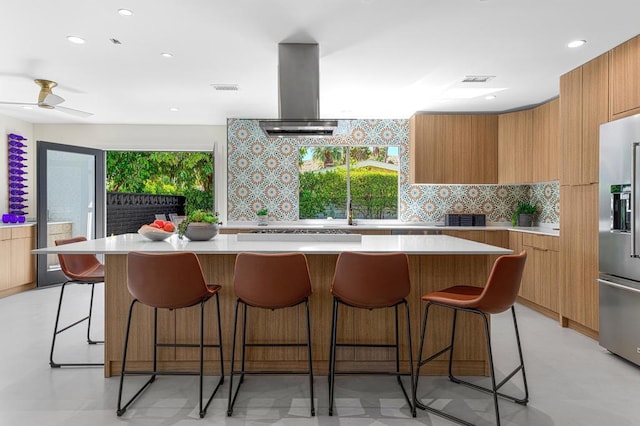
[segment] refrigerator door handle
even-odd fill
[[[606,280],[599,278],[598,281],[599,283],[612,287],[620,289],[627,291],[638,293],[640,293],[640,289],[638,289],[631,287],[626,286],[619,284]]]
[[[639,141],[631,144],[631,157],[632,161],[631,168],[632,175],[631,182],[631,208],[632,212],[631,217],[631,252],[630,256],[634,258],[640,257],[636,251],[636,220],[635,216],[637,211],[636,209],[637,205],[636,195],[637,163],[637,149],[640,145]]]

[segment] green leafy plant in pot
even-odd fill
[[[262,209],[257,212],[256,213],[256,214],[258,218],[258,225],[264,226],[267,225],[267,221],[268,209]]]
[[[516,209],[512,217],[512,225],[515,226],[525,227],[529,227],[533,226],[533,217],[537,210],[537,206],[528,202],[521,202],[517,204]]]
[[[218,232],[218,224],[220,223],[217,215],[209,211],[199,209],[191,212],[178,226],[179,237],[181,238],[185,235],[189,240],[196,241],[204,241],[209,240],[216,236]]]

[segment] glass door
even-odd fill
[[[105,163],[103,151],[88,148],[37,141],[37,248],[53,246],[55,240],[81,236],[91,239],[105,237]],[[61,271],[56,255],[39,256],[37,258],[38,286],[40,287],[64,282],[65,278]]]

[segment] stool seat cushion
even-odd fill
[[[442,290],[426,294],[422,296],[422,301],[429,301],[458,307],[471,308],[475,308],[480,295],[481,295],[484,288],[472,286],[454,286]]]

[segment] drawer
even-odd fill
[[[18,227],[15,227],[11,228],[11,238],[13,239],[28,238],[35,238],[35,226],[22,226]]]
[[[522,233],[522,245],[529,246],[545,250],[559,251],[559,237],[551,236],[540,235],[527,233]]]

